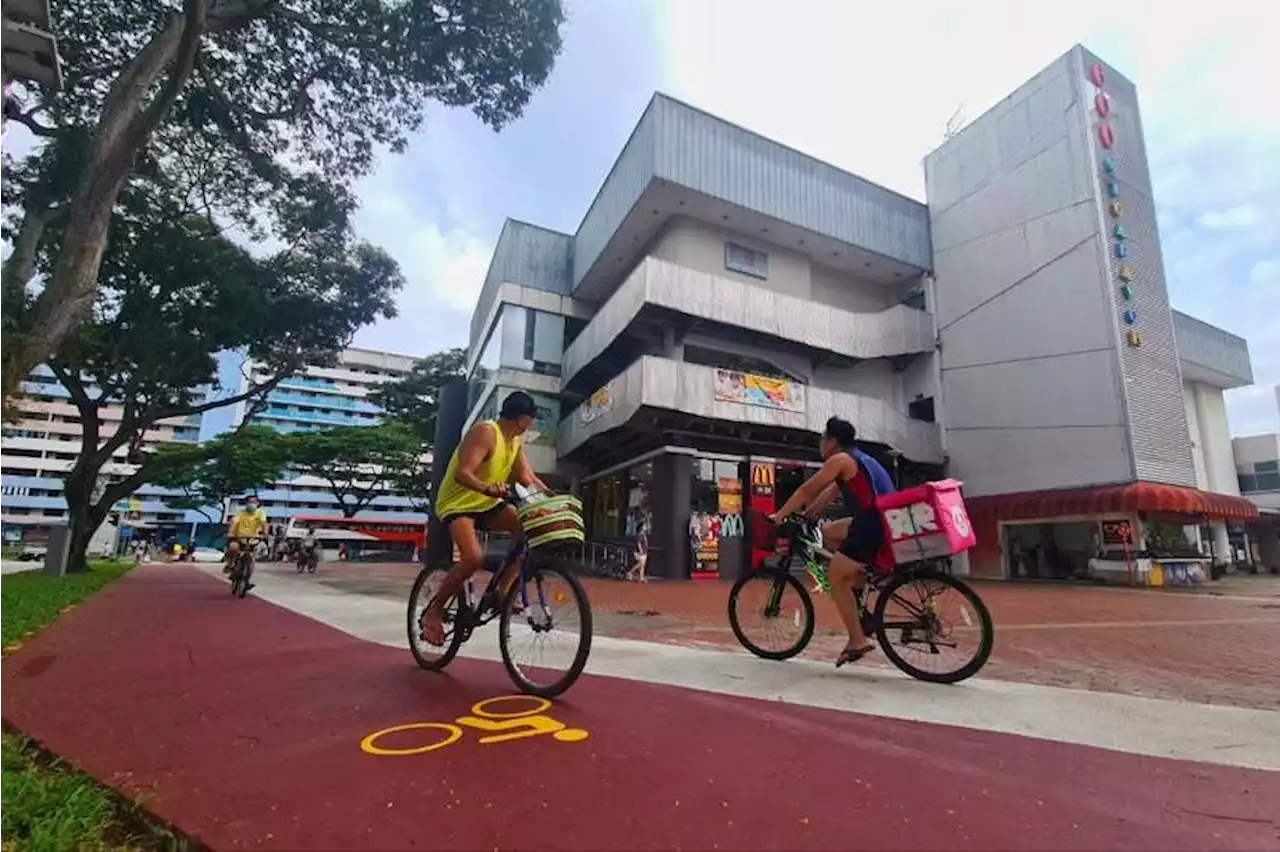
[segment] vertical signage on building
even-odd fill
[[[1110,122],[1111,101],[1106,89],[1106,72],[1102,64],[1096,62],[1089,68],[1089,79],[1094,88],[1093,110],[1097,118],[1097,141],[1102,150],[1101,168],[1103,189],[1106,199],[1106,208],[1111,220],[1108,244],[1117,263],[1115,268],[1120,298],[1124,305],[1120,318],[1126,328],[1125,339],[1128,345],[1136,347],[1141,345],[1141,333],[1138,327],[1139,315],[1133,303],[1133,282],[1136,274],[1129,260],[1131,249],[1128,234],[1124,227],[1125,209],[1115,160],[1111,152],[1116,142],[1115,132]]]

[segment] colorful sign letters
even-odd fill
[[[1122,223],[1125,213],[1115,159],[1109,153],[1116,143],[1115,131],[1108,120],[1112,109],[1112,103],[1106,91],[1106,70],[1101,63],[1095,63],[1089,68],[1088,77],[1094,87],[1093,110],[1098,119],[1097,137],[1103,156],[1100,165],[1103,175],[1102,179],[1109,215],[1115,222],[1110,234],[1114,259],[1121,261],[1115,271],[1120,282],[1119,293],[1124,306],[1122,319],[1126,327],[1125,340],[1130,347],[1141,346],[1141,333],[1137,326],[1139,317],[1138,312],[1131,303],[1133,299],[1132,283],[1135,277],[1134,267],[1128,260],[1131,250],[1128,235]]]

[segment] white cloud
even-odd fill
[[[1257,208],[1252,205],[1243,205],[1221,210],[1210,210],[1203,213],[1198,220],[1201,226],[1210,230],[1232,230],[1248,228],[1257,223],[1260,217]]]
[[[357,337],[358,345],[413,355],[425,355],[449,347],[467,344],[469,319],[483,284],[494,246],[456,214],[451,198],[446,193],[434,207],[444,212],[433,218],[414,206],[424,192],[434,191],[421,182],[406,178],[406,173],[414,168],[409,158],[386,157],[379,171],[360,187],[361,207],[355,223],[361,236],[390,253],[398,261],[407,283],[396,299],[399,316],[362,330]]]
[[[1268,288],[1276,288],[1276,297],[1280,300],[1280,259],[1274,259],[1261,260],[1254,264],[1250,272],[1250,283],[1257,287]],[[1280,308],[1280,301],[1276,305]],[[1277,317],[1273,316],[1273,322]]]

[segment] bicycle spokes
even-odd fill
[[[923,580],[916,580],[893,591],[885,612],[885,627],[888,639],[902,652],[923,655],[935,665],[944,665],[942,657],[960,656],[965,663],[972,657],[972,652],[963,650],[967,645],[981,642],[980,632],[974,629],[975,620],[964,597],[952,587]]]

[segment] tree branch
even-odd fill
[[[14,241],[11,255],[4,263],[3,272],[7,299],[15,292],[25,293],[25,286],[34,276],[38,249],[47,227],[54,214],[54,208],[28,210],[24,213],[18,233]],[[11,291],[15,287],[21,287],[22,291]]]
[[[242,393],[229,398],[212,400],[198,405],[171,409],[157,413],[156,421],[174,417],[189,416],[206,412],[218,408],[237,404],[259,394],[268,393],[292,374],[293,370],[289,369],[280,373]],[[247,422],[247,415],[242,422]]]
[[[39,123],[35,118],[35,114],[40,111],[39,106],[25,112],[6,104],[4,110],[5,117],[28,128],[33,135],[44,138],[55,138],[58,134],[58,129]]]

